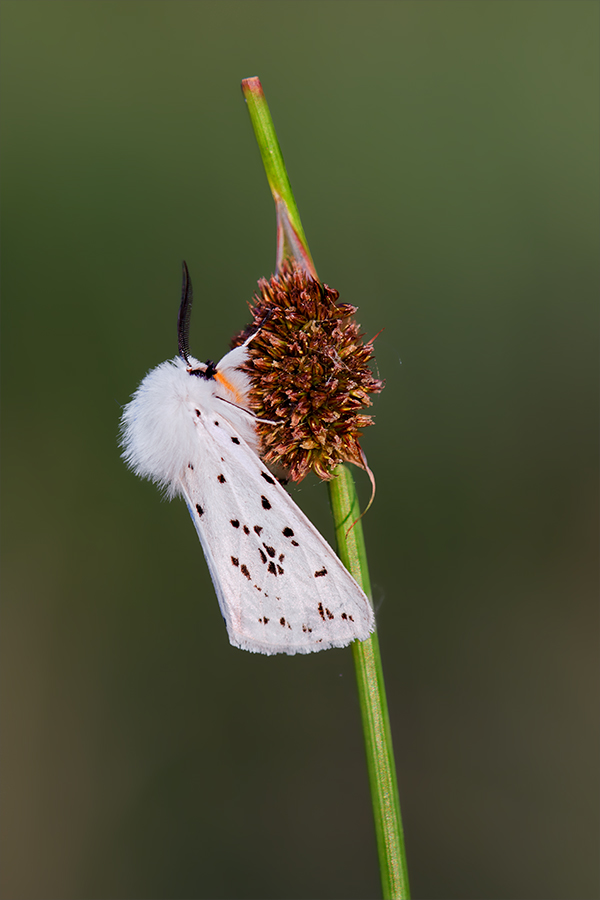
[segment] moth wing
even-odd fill
[[[374,628],[374,616],[369,600],[331,548],[228,420],[226,404],[221,412],[196,418],[198,452],[184,471],[180,486],[201,541],[231,643],[235,646],[254,652],[295,654],[345,646],[354,640],[365,640]]]

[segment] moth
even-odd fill
[[[183,496],[201,543],[231,644],[252,652],[297,654],[345,646],[355,640],[365,640],[374,629],[374,615],[368,598],[328,544],[259,457],[259,444],[249,400],[251,384],[242,368],[252,336],[245,343],[226,354],[218,363],[197,361],[189,352],[189,328],[193,295],[188,269],[184,262],[182,296],[178,317],[178,356],[149,371],[124,409],[121,422],[121,443],[125,462],[135,473],[156,483],[170,497]]]

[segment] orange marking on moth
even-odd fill
[[[234,395],[237,404],[244,406],[244,399],[228,380],[218,371],[214,375],[215,380],[216,380]]]

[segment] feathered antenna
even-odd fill
[[[188,268],[184,260],[182,263],[183,274],[182,281],[182,292],[181,301],[178,314],[177,328],[178,334],[178,350],[179,354],[189,366],[189,334],[191,314],[193,299],[193,290]]]

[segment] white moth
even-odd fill
[[[327,543],[257,456],[258,441],[254,426],[255,417],[248,408],[249,377],[239,369],[247,356],[246,343],[226,354],[219,363],[202,363],[190,356],[187,345],[193,291],[185,262],[182,298],[178,320],[179,356],[156,367],[144,378],[123,413],[121,425],[123,457],[133,471],[165,488],[169,499],[180,494],[184,498],[200,539],[232,645],[254,652],[295,654],[345,646],[356,639],[365,640],[374,627],[373,611],[366,596]]]

